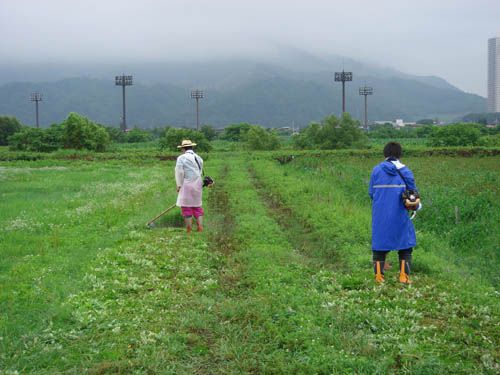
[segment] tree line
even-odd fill
[[[369,147],[370,139],[399,139],[422,138],[428,146],[500,146],[500,126],[490,128],[482,124],[459,123],[444,126],[426,125],[396,129],[391,124],[374,126],[367,132],[361,128],[359,122],[346,113],[340,117],[328,116],[319,122],[312,122],[298,133],[291,136],[284,136],[274,129],[267,129],[262,126],[245,122],[227,125],[222,132],[217,132],[215,128],[209,125],[203,125],[199,131],[187,128],[177,128],[168,126],[149,129],[134,128],[126,132],[114,127],[104,126],[76,113],[70,113],[64,121],[44,129],[24,126],[14,117],[0,116],[0,146],[8,145],[11,150],[23,151],[48,152],[63,149],[90,150],[100,152],[104,151],[113,143],[142,143],[154,141],[161,150],[175,151],[180,139],[190,139],[197,143],[199,151],[210,151],[214,140],[223,141],[230,145],[230,149],[265,150],[277,150],[286,142],[289,147],[300,149],[330,149],[363,148]]]

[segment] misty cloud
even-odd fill
[[[392,67],[409,73],[441,76],[464,90],[485,95],[487,38],[494,36],[500,26],[500,2],[495,0],[393,1],[329,1],[325,0],[291,1],[179,0],[107,1],[87,0],[3,0],[0,4],[0,53],[4,62],[97,62],[178,61],[246,57],[275,58],[280,45],[292,46],[321,54],[336,54]]]

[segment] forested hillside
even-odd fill
[[[296,53],[273,64],[248,61],[226,61],[203,64],[136,64],[129,67],[95,66],[46,70],[23,67],[23,75],[11,67],[0,67],[0,111],[0,115],[14,115],[27,124],[34,123],[34,106],[29,100],[30,92],[39,91],[44,95],[40,108],[42,126],[61,121],[71,111],[78,112],[104,124],[119,125],[121,113],[121,89],[114,86],[114,75],[123,72],[134,75],[134,85],[127,89],[128,124],[143,127],[167,125],[182,126],[195,126],[194,102],[189,98],[192,87],[205,90],[205,97],[201,103],[201,122],[217,126],[246,121],[273,127],[288,126],[292,124],[303,126],[314,120],[318,120],[329,114],[339,114],[341,110],[341,85],[333,81],[333,74],[340,64],[338,59],[320,60],[308,55]],[[353,73],[353,82],[347,83],[347,110],[357,119],[363,118],[363,97],[358,95],[358,88],[366,84],[374,88],[374,95],[369,98],[369,116],[371,120],[390,120],[401,118],[407,121],[429,118],[452,119],[473,112],[485,112],[485,99],[477,95],[465,93],[439,77],[422,77],[405,74],[388,68],[375,67],[348,60],[345,64]],[[82,75],[86,78],[67,78]],[[6,83],[10,79],[19,82]]]

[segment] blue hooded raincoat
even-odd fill
[[[396,169],[403,175],[408,185],[408,189],[416,190],[413,174],[408,168],[397,160],[391,161],[386,160],[374,167],[371,176],[369,187],[369,194],[372,201],[372,250],[377,251],[400,250],[411,248],[416,246],[416,238],[413,224],[402,201],[401,196],[406,187],[404,180],[401,178]]]

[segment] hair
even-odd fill
[[[400,144],[396,142],[390,142],[385,145],[383,152],[385,157],[393,157],[398,159],[401,157],[402,153],[402,148]]]
[[[187,146],[185,147],[181,147],[185,150],[193,150],[193,147],[191,146]]]

